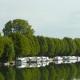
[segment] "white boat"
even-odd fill
[[[78,62],[80,62],[80,57],[77,57]]]
[[[18,57],[16,60],[16,67],[19,68],[26,68],[39,67],[44,67],[49,64],[49,58],[47,57],[41,56],[43,57]]]
[[[55,56],[57,57],[54,57],[54,61],[59,61],[63,60],[63,57],[59,56]]]
[[[37,58],[35,57],[29,57],[30,62],[36,62],[37,60]]]
[[[73,60],[67,60],[62,63],[76,63],[78,61],[75,59]]]
[[[46,56],[43,56],[39,57],[18,57],[15,62],[16,62],[16,67],[19,68],[29,68],[40,67],[44,67],[48,65],[50,64],[48,63],[52,63],[52,62],[56,64],[68,64],[73,63],[80,62],[80,57],[76,56],[57,56],[53,58],[45,57]],[[5,65],[7,65],[6,63]]]
[[[66,56],[70,59],[68,60],[77,60],[77,56]]]

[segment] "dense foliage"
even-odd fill
[[[21,33],[25,35],[25,34],[32,35],[34,31],[31,27],[31,25],[28,25],[30,24],[26,21],[21,19],[15,19],[15,20],[7,22],[5,25],[5,28],[3,28],[4,35],[6,36],[12,33],[16,33],[17,32]]]
[[[41,36],[36,36],[32,33],[34,33],[34,31],[27,21],[19,19],[15,19],[17,20],[9,21],[9,22],[5,24],[5,26],[3,30],[4,36],[1,36],[0,34],[0,61],[11,61],[15,59],[15,57],[20,56],[48,56],[52,57],[57,56],[66,56],[71,55],[80,56],[80,38],[76,38],[74,39],[66,37],[62,38],[64,39],[52,38]],[[77,77],[76,76],[80,78],[78,74],[77,73],[77,72],[80,73],[80,71],[77,70],[80,68],[80,66],[76,66],[75,68],[74,64],[72,68],[72,65],[67,66],[67,69],[65,65],[63,66],[59,66],[59,67],[55,65],[54,65],[49,67],[42,69],[44,68],[36,69],[29,69],[19,70],[15,70],[11,68],[4,72],[6,72],[5,74],[2,70],[2,73],[0,73],[0,80],[15,80],[15,76],[16,78],[16,80],[58,80],[62,79],[66,80],[70,80],[71,75],[73,75],[73,77]],[[4,76],[4,75],[6,75],[5,79]],[[55,68],[56,66],[56,70]],[[16,77],[15,75],[16,73]],[[58,74],[60,75],[57,75]]]
[[[64,37],[63,39],[53,38],[46,37],[42,36],[34,36],[33,31],[34,33],[34,31],[27,21],[20,19],[15,19],[15,20],[7,22],[5,25],[4,29],[3,30],[4,36],[1,36],[0,34],[0,58],[2,59],[4,57],[8,59],[6,60],[10,60],[14,59],[14,56],[39,56],[37,55],[41,56],[43,55],[52,57],[55,56],[59,55],[61,56],[65,55],[63,56],[67,55],[65,56],[72,55],[78,55],[79,57],[80,53],[80,40],[79,38],[71,39],[73,38]]]

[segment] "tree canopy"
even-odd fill
[[[23,34],[26,34],[30,36],[31,35],[33,35],[34,31],[32,28],[32,27],[28,22],[28,21],[20,19],[14,19],[16,20],[11,20],[5,24],[5,27],[3,28],[3,32],[5,36],[10,35],[8,34],[19,32]]]
[[[75,55],[79,56],[80,54],[80,38],[75,38],[73,39],[68,37],[64,37],[63,39],[56,38],[52,38],[43,36],[37,36],[33,35],[34,31],[32,28],[32,27],[28,22],[28,21],[20,19],[13,19],[15,20],[11,20],[6,23],[4,28],[3,29],[4,36],[0,36],[0,57],[1,59],[4,58],[6,59],[7,57],[7,60],[11,60],[18,56],[44,56],[42,55],[47,56],[51,56],[49,57],[58,56],[62,56]]]
[[[32,28],[32,27],[28,22],[28,21],[20,19],[16,19],[14,20],[10,21],[6,23],[4,29],[3,27],[3,31],[4,35],[2,37],[0,34],[0,61],[11,61],[15,59],[17,57],[22,56],[20,57],[29,56],[48,56],[52,57],[57,56],[70,56],[68,55],[80,56],[80,38],[75,38],[73,39],[68,37],[64,37],[63,39],[56,38],[52,38],[43,36],[39,36],[33,35],[34,31]],[[76,77],[80,78],[80,72],[79,68],[80,70],[80,65],[76,64],[76,65],[71,64],[73,65],[64,66],[66,65],[59,65],[59,66],[54,64],[49,66],[46,66],[48,67],[37,69],[39,68],[31,69],[26,69],[20,70],[12,68],[12,67],[5,69],[4,68],[0,69],[1,73],[0,71],[0,80],[61,80],[59,79],[64,80],[62,79],[67,80],[72,80],[70,79]]]

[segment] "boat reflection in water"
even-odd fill
[[[39,57],[20,57],[16,58],[15,64],[16,68],[31,68],[40,67],[44,67],[50,64],[50,63],[61,64],[67,64],[80,62],[80,57],[76,56],[64,56],[60,57],[62,56],[57,56],[53,58],[45,57],[46,56],[43,56]]]

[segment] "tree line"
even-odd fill
[[[28,21],[20,19],[15,19],[15,20],[7,22],[5,25],[4,29],[3,27],[3,31],[4,35],[2,37],[0,34],[0,58],[1,60],[5,60],[5,59],[9,61],[13,60],[14,59],[16,58],[14,57],[21,56],[48,56],[52,57],[57,56],[67,56],[71,55],[80,56],[80,38],[76,38],[74,39],[66,37],[65,37],[62,39],[57,38],[53,38],[41,36],[35,36],[34,34],[34,30],[33,30],[31,25],[28,22]]]
[[[0,62],[3,61],[11,61],[15,59],[15,58],[19,56],[23,57],[28,56],[47,56],[51,57],[58,56],[70,56],[68,55],[80,56],[80,38],[76,38],[72,39],[72,38],[65,37],[62,39],[57,38],[53,38],[41,36],[35,36],[34,34],[34,30],[33,30],[31,25],[28,22],[28,21],[20,19],[16,19],[11,21],[10,21],[6,23],[4,29],[3,27],[3,32],[4,36],[0,35]],[[59,79],[69,80],[75,77],[76,78],[80,78],[79,73],[80,75],[79,67],[80,69],[80,65],[78,64],[75,65],[73,64],[69,65],[51,65],[48,67],[37,69],[39,68],[31,69],[24,69],[20,70],[12,68],[13,67],[8,68],[4,68],[4,67],[0,69],[0,80],[61,80]]]

